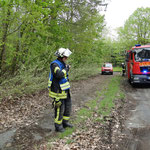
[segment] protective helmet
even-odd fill
[[[64,57],[64,56],[68,57],[73,53],[67,48],[68,49],[63,48],[59,48],[55,53],[55,56],[60,57]]]

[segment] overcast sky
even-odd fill
[[[107,24],[107,27],[110,27],[112,30],[118,27],[123,26],[125,22],[128,18],[137,8],[142,7],[150,7],[150,0],[110,0],[112,1],[108,4],[107,9],[107,11],[105,13],[105,20]]]

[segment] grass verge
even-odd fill
[[[122,99],[126,96],[121,92],[120,87],[121,77],[119,76],[114,76],[111,81],[105,86],[101,92],[97,92],[97,97],[93,100],[88,101],[84,106],[84,107],[79,110],[75,116],[74,120],[72,122],[75,126],[73,129],[68,129],[63,133],[59,133],[57,137],[54,139],[52,139],[56,142],[58,141],[56,140],[62,139],[67,136],[71,135],[75,130],[76,132],[76,128],[77,126],[78,130],[85,130],[86,128],[86,124],[87,120],[91,120],[93,122],[99,122],[104,123],[104,118],[105,116],[109,116],[111,113],[112,108],[115,106],[115,100]],[[71,143],[73,139],[68,138],[66,141],[66,144],[70,144]],[[48,141],[49,148],[47,149],[51,149],[52,144],[50,143],[53,141],[49,142]]]
[[[11,99],[25,95],[32,94],[47,88],[48,82],[49,71],[44,71],[42,70],[35,74],[35,71],[33,70],[29,70],[27,71],[23,71],[21,74],[14,77],[7,78],[7,81],[6,79],[1,83],[0,90],[0,101],[5,98],[7,98]],[[85,79],[93,75],[95,75],[99,73],[100,72],[100,68],[99,68],[95,65],[89,65],[87,66],[83,66],[79,68],[75,69],[72,68],[70,71],[70,81],[74,80],[78,80]]]
[[[120,67],[113,67],[113,71],[116,72],[121,72],[122,70],[122,68]]]
[[[114,76],[110,82],[106,88],[105,86],[101,92],[102,93],[96,93],[98,94],[96,99],[94,100],[92,100],[86,103],[86,107],[81,109],[80,110],[77,115],[77,118],[75,122],[76,122],[80,123],[85,121],[88,118],[92,118],[95,111],[99,113],[101,117],[102,118],[96,117],[95,116],[95,120],[99,120],[99,119],[103,120],[103,117],[108,115],[110,114],[112,109],[115,105],[114,101],[116,100],[114,99],[123,99],[125,96],[123,92],[121,92],[120,87],[120,83],[121,77],[119,76]]]

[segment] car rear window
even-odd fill
[[[112,64],[104,64],[104,67],[112,67]]]
[[[112,64],[105,64],[102,66],[110,68],[112,67]]]

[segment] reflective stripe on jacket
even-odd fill
[[[53,98],[58,98],[62,99],[66,98],[66,94],[65,91],[69,89],[70,89],[70,83],[69,85],[67,74],[65,68],[65,64],[60,61],[57,59],[58,60],[54,60],[50,65],[50,71],[49,76],[48,87],[50,90],[49,96]],[[55,91],[51,90],[52,83],[53,84],[54,84],[53,81],[53,79],[56,79],[53,73],[54,73],[56,73],[58,69],[59,70],[65,75],[58,81],[60,83],[58,83],[59,85],[58,86],[60,87],[61,91],[57,92],[59,91]],[[58,65],[58,67],[57,65],[54,69],[53,67],[53,72],[52,71],[52,64],[54,64],[54,63]],[[54,85],[52,86],[54,87],[56,84]]]

